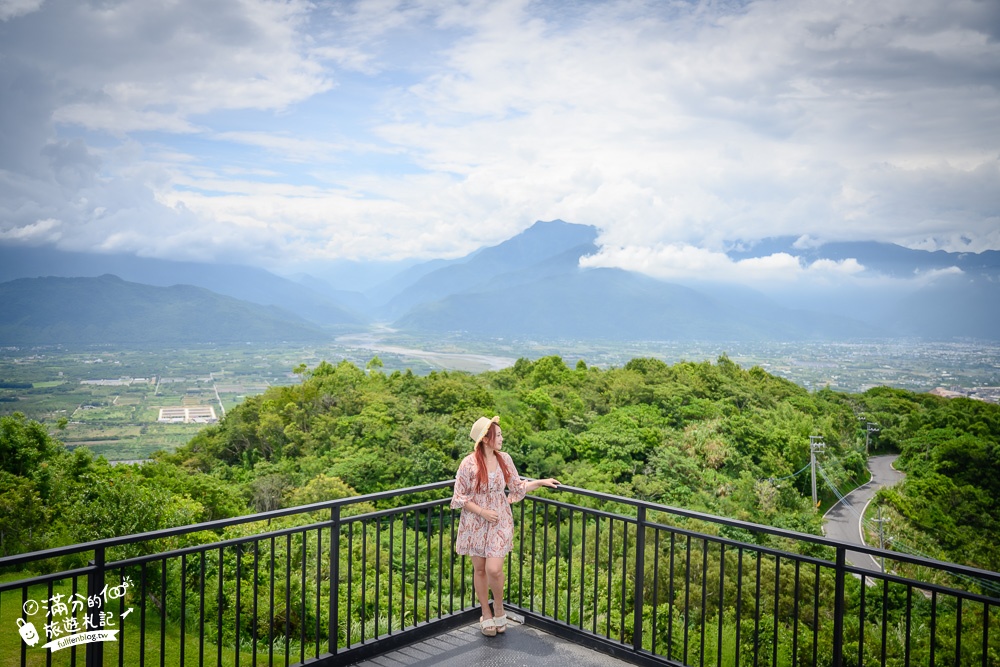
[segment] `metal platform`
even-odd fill
[[[493,667],[633,667],[629,663],[569,642],[531,626],[511,623],[505,633],[492,637],[482,635],[477,624],[470,624],[440,635],[361,662],[355,663],[356,667],[390,667],[415,666],[468,667],[472,665]]]

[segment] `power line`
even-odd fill
[[[875,531],[874,521],[865,519],[832,482],[822,466],[817,465],[820,475],[839,500],[857,516],[864,527]],[[889,540],[892,544],[893,550],[909,555],[936,560],[933,556],[927,554],[897,538],[891,536]],[[984,589],[994,593],[1000,592],[1000,585],[958,573],[947,573],[954,577],[979,586]]]
[[[856,515],[863,522],[865,522],[863,515],[848,501],[846,497],[832,482],[826,472],[821,465],[816,465],[821,476],[829,487],[834,493],[838,499],[838,501],[842,503]],[[870,527],[871,522],[867,522],[865,526]]]
[[[771,477],[757,480],[760,481],[768,481],[774,483],[782,481],[793,478],[802,473],[810,468],[810,464],[807,463],[803,468],[793,474],[782,477],[777,478]]]
[[[959,573],[946,572],[951,576],[979,586],[995,594],[1000,592],[1000,585],[994,583]],[[906,554],[930,559],[934,559],[934,557],[924,553],[917,549],[899,540],[893,538],[891,541],[893,546],[893,550],[899,551]]]

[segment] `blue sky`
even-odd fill
[[[442,0],[332,2],[289,0],[0,0],[0,242],[184,259],[237,261],[292,272],[297,264],[339,259],[388,260],[457,256],[512,236],[541,218],[597,225],[603,250],[585,264],[634,268],[662,278],[711,272],[736,279],[849,279],[865,272],[857,262],[806,264],[791,254],[734,264],[722,253],[733,244],[778,235],[798,236],[802,245],[838,240],[886,240],[917,248],[977,251],[1000,248],[1000,8],[996,0],[756,0],[747,2]]]

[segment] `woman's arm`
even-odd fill
[[[553,478],[533,480],[526,483],[526,493],[529,493],[542,487],[554,488],[558,488],[560,482]]]
[[[512,459],[508,454],[503,453],[510,468],[511,472],[511,477],[509,485],[510,492],[508,496],[508,502],[512,504],[523,499],[526,494],[537,489],[542,486],[553,488],[557,488],[559,484],[558,480],[551,478],[540,480],[527,481],[520,478]]]
[[[488,510],[474,502],[473,497],[476,485],[476,464],[474,459],[468,458],[462,462],[456,475],[456,480],[450,505],[451,509],[462,509],[470,512],[490,522],[496,522],[500,516],[494,511]]]
[[[453,497],[450,504],[451,509],[461,509],[466,508],[477,514],[479,513],[479,507],[472,501],[472,497],[475,487],[475,462],[467,458],[461,463],[456,475],[456,479],[453,491]]]

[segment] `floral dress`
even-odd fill
[[[522,500],[526,494],[526,482],[520,478],[510,456],[504,452],[498,452],[510,472],[509,497],[504,494],[504,476],[499,466],[488,475],[489,481],[487,490],[477,490],[477,464],[474,453],[469,455],[462,461],[457,473],[451,508],[460,510],[470,500],[482,508],[498,512],[500,518],[494,524],[470,511],[462,511],[455,545],[457,554],[491,558],[504,556],[512,550],[513,520],[510,504]]]

